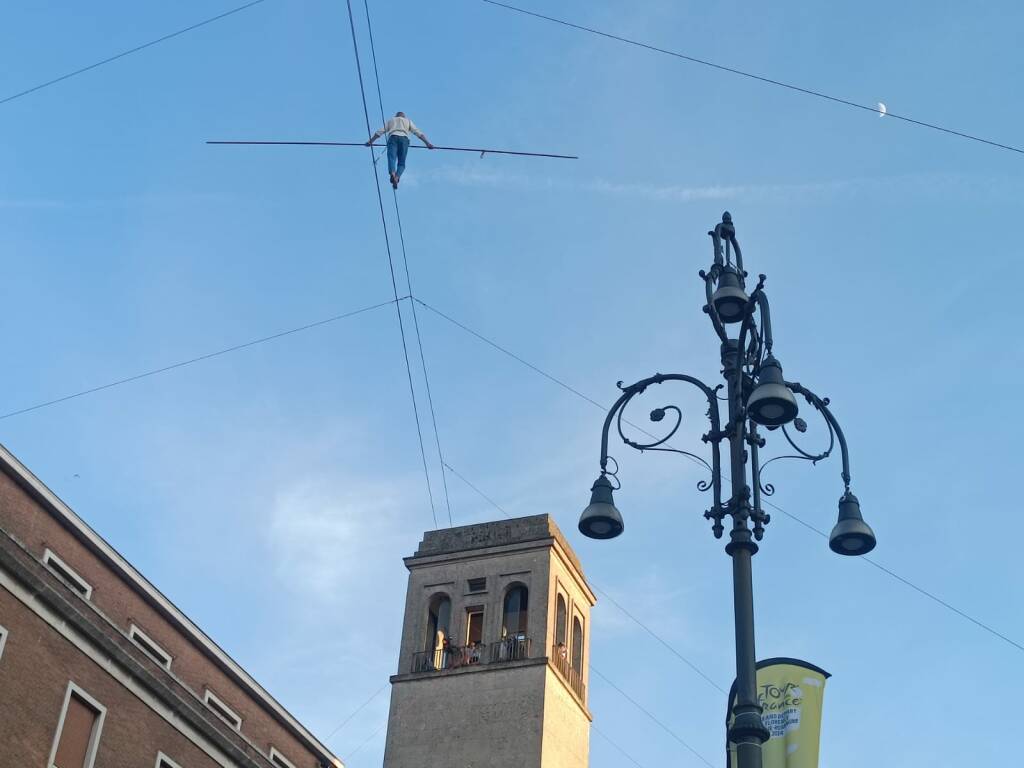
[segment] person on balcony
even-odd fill
[[[460,667],[464,665],[464,655],[462,649],[446,640],[446,660],[447,658],[446,668],[452,669]]]
[[[557,654],[562,663],[566,663],[568,658],[568,648],[564,642],[559,642],[557,645]]]

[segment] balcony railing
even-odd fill
[[[478,643],[463,647],[451,646],[441,649],[414,653],[412,672],[422,672],[437,671],[477,665],[486,662],[489,658],[486,644]]]
[[[581,701],[586,702],[586,687],[583,681],[582,672],[574,667],[569,660],[566,646],[563,644],[557,644],[552,647],[551,658],[555,667]]]
[[[491,663],[528,659],[530,656],[531,644],[531,640],[523,634],[509,637],[503,639],[497,643],[492,644]]]
[[[530,658],[531,642],[530,638],[523,636],[513,636],[491,644],[477,643],[462,647],[452,646],[435,650],[417,652],[413,654],[412,672],[434,672],[484,664],[494,664]]]

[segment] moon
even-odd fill
[[[887,109],[886,105],[882,102],[877,102],[877,110],[879,114],[879,117],[884,117],[887,113]]]

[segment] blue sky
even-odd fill
[[[750,271],[768,273],[777,353],[788,376],[830,397],[852,447],[854,488],[879,539],[876,560],[1022,642],[1021,569],[998,546],[1016,534],[1002,479],[1018,476],[1022,350],[1014,339],[1018,301],[994,299],[1024,278],[1012,225],[1024,214],[1021,157],[462,0],[438,4],[372,4],[386,113],[404,109],[436,143],[580,154],[577,162],[414,152],[399,195],[416,294],[602,402],[614,399],[616,381],[676,370],[715,380],[718,343],[700,310],[711,225],[731,209]],[[344,3],[267,1],[248,11],[0,107],[0,240],[7,362],[0,407],[4,412],[391,298],[391,287],[368,158],[363,150],[206,147],[205,139],[362,139],[365,132]],[[0,439],[322,737],[386,682],[395,667],[406,572],[400,563],[431,524],[393,306],[183,369],[0,422]],[[512,514],[553,513],[581,555],[589,576],[725,688],[733,677],[729,562],[705,524],[696,468],[675,458],[618,451],[627,534],[610,544],[580,538],[574,524],[595,475],[601,412],[425,311],[419,315],[446,459]],[[1006,758],[996,734],[1012,731],[1023,670],[1021,652],[864,563],[832,556],[821,539],[776,513],[754,567],[760,656],[801,656],[829,670],[821,766],[988,764]],[[1013,144],[1024,117],[1006,74],[1020,72],[1020,4],[749,4],[569,2],[528,7],[620,34]],[[0,32],[0,98],[230,8],[231,3],[185,0],[172,4],[38,2],[10,8]],[[605,601],[594,610],[592,663],[716,764],[721,761],[723,697]],[[701,764],[597,678],[589,691],[596,724],[644,766]],[[841,487],[838,464],[776,463],[772,475],[778,505],[820,528],[831,528]],[[346,757],[384,724],[388,697],[382,693],[328,741]],[[455,523],[494,519],[498,513],[457,479],[448,477]],[[356,768],[381,763],[383,730],[348,760]],[[595,734],[591,766],[620,766],[625,758]],[[681,394],[693,446],[702,430],[699,402]]]

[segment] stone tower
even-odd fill
[[[587,768],[591,715],[587,707],[590,613],[596,598],[585,580],[578,558],[548,514],[427,532],[414,555],[404,559],[410,573],[398,670],[393,678],[384,768]]]

